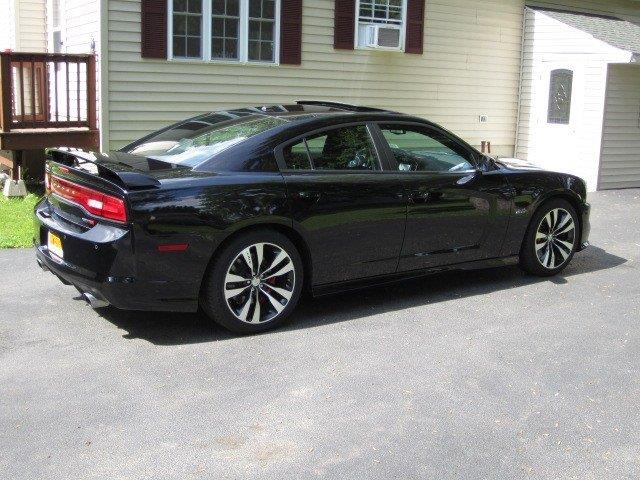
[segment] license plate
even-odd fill
[[[63,258],[63,250],[61,238],[52,232],[48,232],[48,249],[50,253],[60,258]]]

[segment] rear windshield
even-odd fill
[[[270,116],[257,115],[247,112],[237,111],[205,115],[191,119],[150,135],[124,148],[123,152],[184,166],[194,167],[210,159],[217,154],[251,137],[287,123],[286,119]]]

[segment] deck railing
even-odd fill
[[[96,60],[93,54],[25,53],[4,52],[0,54],[0,131],[7,132],[18,129],[40,129],[85,127],[90,130],[96,130]]]

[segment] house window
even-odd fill
[[[571,103],[572,95],[573,71],[564,69],[552,70],[550,77],[549,99],[548,108],[548,118],[547,122],[553,124],[569,124],[570,120]]]
[[[404,50],[404,44],[406,21],[406,0],[358,0],[357,5],[356,43],[359,48],[370,48],[396,50]]]
[[[212,40],[211,55],[212,59],[230,59],[237,60],[239,56],[240,7],[240,0],[213,0],[212,15]]]
[[[248,56],[250,61],[257,61],[274,62],[275,42],[275,0],[249,0],[249,49]]]
[[[202,4],[203,0],[173,0],[173,22],[172,43],[174,56],[178,58],[201,58],[202,31]]]
[[[169,3],[170,13],[170,59],[198,59],[206,61],[216,61],[277,63],[279,44],[279,20],[280,0],[173,0]]]

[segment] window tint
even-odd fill
[[[287,167],[291,169],[310,168],[317,170],[380,170],[379,164],[372,141],[366,126],[362,125],[333,129],[318,135],[311,136],[285,149],[283,153]],[[306,151],[307,158],[303,159]]]
[[[193,167],[210,159],[219,153],[252,137],[287,123],[285,119],[267,116],[246,114],[235,111],[228,111],[194,118],[162,130],[128,146],[123,148],[125,152],[144,157],[171,163]]]
[[[560,69],[551,71],[550,80],[548,115],[548,123],[557,124],[569,124],[570,117],[572,90],[573,71],[564,69]]]
[[[398,165],[400,171],[456,172],[473,170],[474,168],[468,153],[452,140],[437,132],[418,127],[403,125],[380,125],[383,134],[389,145]]]
[[[283,154],[286,166],[287,169],[296,170],[306,170],[311,169],[310,161],[305,141],[303,140],[299,142],[288,146],[283,150]]]

